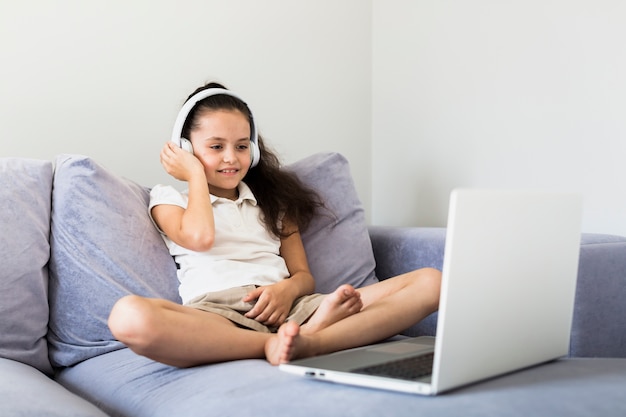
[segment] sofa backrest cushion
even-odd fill
[[[350,171],[349,164],[345,157],[337,153],[317,153],[291,164],[285,168],[295,173],[304,184],[316,190],[324,202],[326,208],[313,221],[307,230],[301,233],[311,271],[316,280],[316,292],[323,293],[331,292],[343,283],[349,283],[358,288],[376,282],[374,271],[376,266],[363,207],[358,197]]]
[[[50,206],[52,179],[52,162],[19,158],[0,158],[0,224],[2,228],[0,235],[0,357],[11,359],[28,364],[45,373],[51,373],[52,369],[48,357],[46,338],[48,319],[48,277]]]
[[[158,233],[150,221],[147,210],[149,195],[147,189],[115,175],[89,158],[78,156],[60,156],[57,161],[53,190],[50,275],[51,332],[49,336],[51,360],[54,366],[69,366],[89,358],[122,347],[113,338],[107,326],[108,315],[114,303],[121,297],[130,293],[179,301],[175,265]],[[316,278],[318,292],[328,292],[345,282],[358,287],[375,282],[375,262],[361,203],[356,195],[347,160],[339,154],[324,153],[311,156],[288,166],[303,182],[319,192],[328,209],[314,220],[303,236],[311,270]]]
[[[117,176],[90,158],[76,155],[62,155],[57,157],[53,186],[51,219],[50,302],[50,360],[55,367],[70,366],[88,358],[124,347],[111,334],[107,324],[108,316],[114,303],[124,295],[133,294],[179,301],[175,265],[163,241],[148,217],[149,190],[133,182]]]

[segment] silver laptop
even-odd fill
[[[582,209],[582,197],[576,194],[539,192],[459,189],[451,193],[443,270],[443,276],[436,337],[418,337],[353,349],[279,365],[281,370],[325,381],[426,395],[434,395],[451,389],[562,357],[568,354],[578,266]]]

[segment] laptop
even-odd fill
[[[433,395],[493,377],[553,360],[568,355],[578,266],[582,209],[582,197],[577,194],[525,191],[458,189],[451,193],[436,336],[408,338],[280,364],[280,370],[311,378],[338,383],[418,394]],[[414,373],[408,377],[392,370],[394,365],[401,372]],[[416,363],[424,362],[426,371],[422,373]]]

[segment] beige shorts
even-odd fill
[[[221,315],[241,327],[263,332],[272,333],[277,331],[277,328],[266,326],[252,319],[246,317],[243,315],[254,307],[254,303],[246,303],[241,300],[258,286],[253,285],[249,285],[216,292],[207,293],[191,300],[185,305],[196,309]],[[311,294],[296,299],[290,311],[286,321],[293,321],[299,324],[303,324],[318,308],[325,295],[321,294]]]

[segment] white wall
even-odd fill
[[[626,149],[626,2],[618,0],[542,0],[510,1],[488,0],[461,1],[447,0],[373,0],[373,222],[379,224],[445,226],[449,191],[456,186],[534,188],[583,192],[585,199],[583,231],[626,234],[626,165],[623,161]]]
[[[171,181],[159,165],[158,155],[163,143],[169,139],[176,114],[188,94],[204,82],[216,79],[245,97],[252,107],[261,132],[287,163],[319,151],[339,151],[350,160],[358,191],[365,202],[370,202],[371,74],[371,3],[354,0],[289,1],[285,0],[197,0],[156,1],[146,0],[98,2],[64,0],[56,1],[1,1],[0,9],[0,155],[50,159],[60,153],[79,153],[88,155],[118,173],[146,185]]]
[[[60,153],[87,153],[120,174],[146,185],[171,181],[159,166],[158,152],[171,133],[172,124],[185,97],[200,83],[216,78],[248,99],[264,135],[288,163],[318,151],[339,151],[349,158],[359,194],[375,224],[444,226],[450,189],[457,186],[543,188],[582,191],[586,199],[584,231],[626,234],[626,194],[621,179],[626,177],[626,164],[620,163],[626,147],[626,53],[622,43],[626,36],[626,3],[619,0],[476,0],[469,2],[449,0],[318,0],[238,0],[116,1],[95,3],[76,0],[0,1],[0,156],[21,156],[49,159]]]

